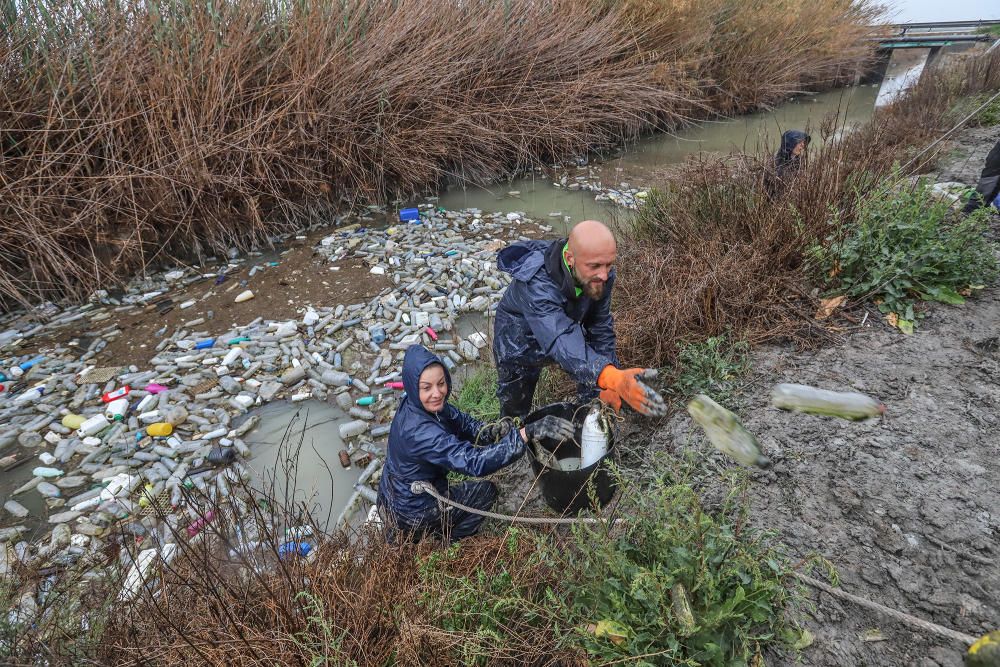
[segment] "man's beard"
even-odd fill
[[[577,287],[583,290],[584,295],[593,300],[598,300],[603,297],[606,284],[604,281],[596,283],[589,282],[585,283],[581,280],[574,267],[571,270],[572,276]]]

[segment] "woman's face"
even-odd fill
[[[797,157],[801,155],[805,151],[806,147],[806,140],[800,140],[795,146],[792,151],[792,155]]]
[[[427,367],[421,374],[419,378],[419,398],[422,405],[427,411],[436,413],[442,409],[447,395],[447,384],[443,367],[436,363]]]

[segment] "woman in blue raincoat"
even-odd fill
[[[567,439],[573,437],[574,427],[570,421],[548,416],[519,429],[512,428],[509,419],[487,426],[447,402],[452,387],[450,375],[439,358],[422,346],[414,345],[406,350],[402,372],[405,392],[391,424],[387,454],[378,493],[378,504],[394,528],[411,534],[415,540],[429,533],[460,539],[476,533],[485,517],[455,508],[441,510],[436,499],[426,493],[416,493],[410,488],[414,481],[428,482],[442,495],[459,503],[482,510],[489,510],[497,500],[497,487],[492,481],[472,480],[449,486],[446,475],[451,471],[474,477],[483,477],[513,463],[525,453],[526,441],[538,438]]]

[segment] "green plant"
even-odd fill
[[[496,369],[491,365],[484,365],[472,371],[465,379],[457,391],[453,392],[450,400],[457,408],[481,421],[490,422],[497,420],[500,415],[499,402],[496,395],[498,377]]]
[[[1000,97],[993,98],[1000,91],[992,90],[979,94],[966,97],[960,100],[956,105],[951,115],[956,122],[964,118],[978,109],[981,105],[983,108],[976,112],[972,120],[973,124],[986,127],[1000,125]]]
[[[978,125],[985,126],[991,126],[1000,125],[1000,96],[991,100],[977,114],[974,120]],[[986,103],[986,94],[973,99],[979,100],[977,106]]]
[[[744,341],[730,342],[726,335],[707,338],[704,342],[681,345],[678,360],[680,371],[670,390],[679,397],[688,397],[701,393],[719,401],[724,401],[732,395],[741,379],[747,374],[750,368],[749,345]]]
[[[915,306],[919,300],[961,304],[971,288],[995,279],[998,274],[995,245],[984,237],[989,217],[983,210],[965,218],[952,214],[949,202],[935,195],[925,183],[884,195],[869,196],[860,202],[856,219],[852,222],[838,223],[836,232],[810,251],[811,261],[818,274],[831,288],[831,294],[842,294],[854,299],[874,298],[883,313],[893,313],[902,330],[909,330],[918,315]]]
[[[790,595],[781,582],[787,568],[781,556],[763,543],[763,535],[746,531],[746,476],[741,476],[718,511],[707,511],[688,482],[659,481],[639,495],[636,520],[616,535],[591,527],[576,529],[576,550],[568,556],[566,592],[562,612],[576,629],[570,640],[586,649],[597,663],[628,660],[629,665],[747,665],[758,659],[762,646],[776,640],[784,628],[780,614]]]
[[[323,599],[312,593],[304,591],[295,596],[296,600],[302,602],[306,615],[307,623],[306,630],[293,635],[292,640],[295,644],[309,660],[309,667],[330,664],[332,659],[337,658],[334,663],[348,667],[357,667],[357,661],[346,659],[340,646],[348,630],[336,628],[330,621]]]
[[[991,35],[1000,38],[1000,25],[993,25],[989,26],[982,26],[977,28],[975,32],[978,34]]]

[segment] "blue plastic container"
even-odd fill
[[[420,222],[419,208],[406,208],[399,211],[399,218],[401,222]]]

